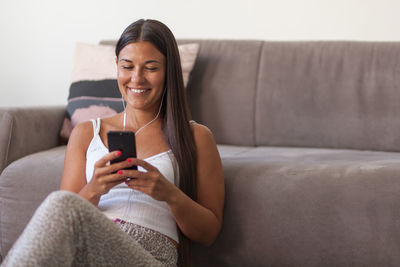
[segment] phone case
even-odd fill
[[[132,158],[132,157],[136,158],[136,149],[135,136],[133,132],[129,131],[110,131],[107,133],[109,152],[110,150],[110,152],[118,150],[122,152],[121,156],[115,159],[110,161],[111,164],[117,162],[123,161],[127,159],[128,158]],[[137,166],[136,165],[125,169],[131,169],[136,170]]]

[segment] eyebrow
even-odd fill
[[[130,63],[134,62],[132,61],[127,59],[123,59],[123,58],[118,61],[124,61]]]
[[[156,60],[149,60],[144,63],[146,64],[152,63],[156,63],[160,64],[160,62]],[[124,61],[129,63],[133,63],[133,61],[128,59],[123,58],[118,61]]]

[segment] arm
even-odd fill
[[[90,137],[93,133],[90,122],[86,122],[77,125],[73,130],[70,136],[67,147],[65,156],[63,173],[62,178],[60,189],[69,191],[77,193],[88,200],[97,206],[96,199],[93,199],[93,196],[86,195],[81,192],[87,183],[86,180],[86,151],[89,145],[90,141]]]
[[[113,187],[123,181],[123,177],[119,173],[111,174],[113,172],[129,166],[130,162],[122,162],[110,165],[107,163],[112,159],[117,158],[119,155],[117,151],[109,153],[96,162],[92,179],[87,184],[86,175],[86,151],[93,137],[92,122],[86,122],[78,125],[72,131],[68,144],[65,157],[63,174],[60,189],[75,192],[96,206],[97,206],[101,196],[109,191]]]
[[[197,148],[198,158],[197,189],[197,202],[194,201],[185,194],[177,187],[164,178],[157,169],[145,161],[138,159],[132,159],[132,165],[142,166],[148,172],[134,171],[123,171],[127,176],[136,178],[126,183],[132,188],[145,193],[157,200],[167,202],[175,219],[177,224],[183,233],[191,240],[207,245],[211,245],[214,241],[220,231],[222,224],[222,217],[224,201],[224,180],[221,162],[217,148],[211,133],[207,128],[201,125],[195,124],[193,127],[194,136]]]
[[[191,199],[180,190],[169,200],[169,205],[180,229],[189,239],[207,245],[211,245],[219,234],[222,225],[224,200],[225,196],[225,190],[223,173],[221,160],[214,140],[211,132],[205,127],[198,124],[193,125],[195,141],[198,151],[197,195],[197,203]]]

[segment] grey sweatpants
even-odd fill
[[[39,266],[43,267],[64,266],[164,266],[160,262],[133,239],[99,211],[99,209],[81,197],[73,193],[65,191],[58,191],[50,194],[39,207],[23,232],[11,249],[0,267],[11,266]]]

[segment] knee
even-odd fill
[[[66,191],[54,191],[47,196],[43,203],[44,205],[49,206],[55,207],[59,207],[61,206],[64,210],[68,208],[68,207],[72,207],[76,206],[77,203],[81,201],[80,197],[76,194],[72,192]]]
[[[76,207],[80,205],[81,197],[74,193],[65,191],[56,191],[49,194],[36,210],[34,215],[32,219],[33,222],[39,222],[39,224],[45,220],[49,218],[63,218],[70,217],[75,211]]]
[[[46,199],[53,202],[53,201],[60,202],[64,201],[68,201],[71,199],[75,198],[77,195],[74,193],[69,191],[59,190],[60,191],[55,191],[49,194]]]

